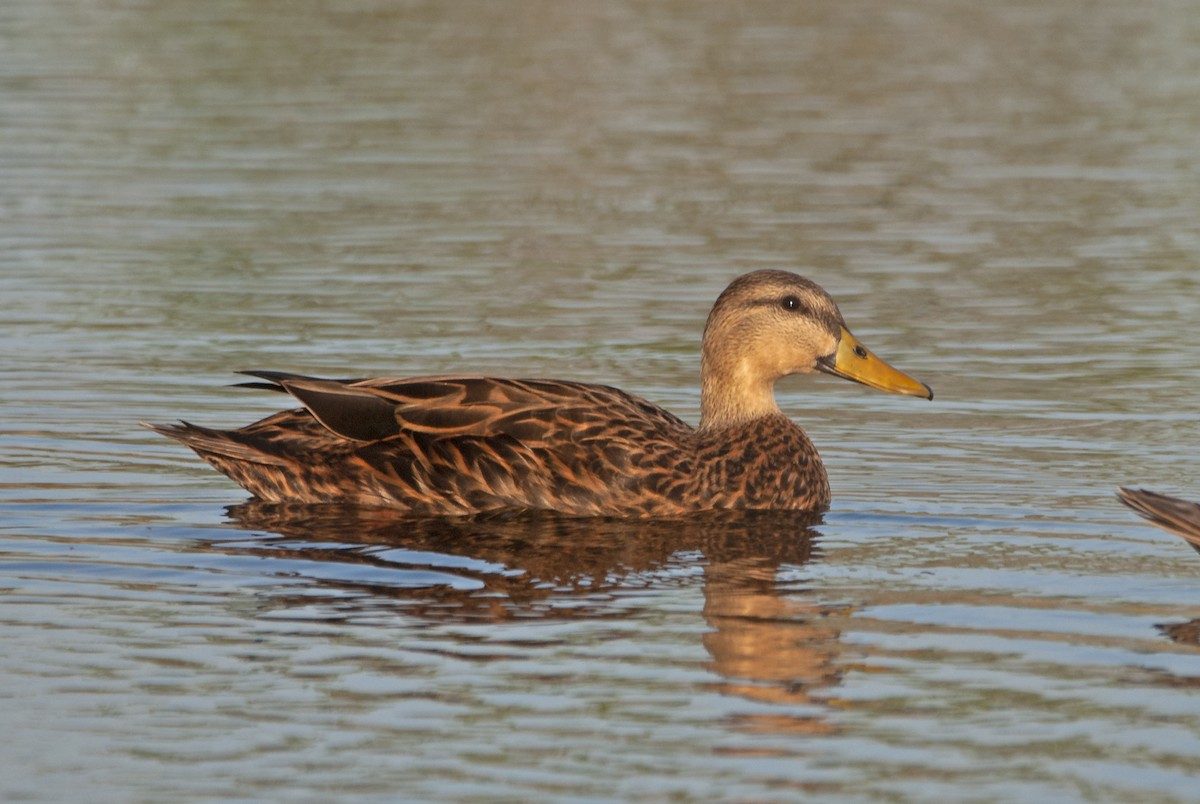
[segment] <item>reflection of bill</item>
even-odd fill
[[[838,684],[838,632],[824,623],[821,611],[778,583],[779,568],[798,567],[811,559],[818,515],[789,512],[707,512],[677,519],[647,522],[538,515],[470,519],[404,518],[388,510],[248,503],[228,509],[233,524],[261,534],[251,541],[213,542],[210,549],[266,554],[281,559],[320,562],[311,575],[311,585],[328,590],[342,612],[353,607],[356,596],[377,616],[381,599],[398,599],[405,615],[441,622],[590,618],[612,615],[611,597],[632,586],[644,588],[649,575],[665,569],[682,553],[699,553],[696,563],[705,565],[703,617],[711,629],[702,639],[722,692],[769,704],[820,704],[809,699],[811,690]],[[830,729],[815,709],[811,716],[788,711],[739,718],[739,729],[824,733]],[[310,588],[296,597],[296,605],[311,606],[315,599]]]

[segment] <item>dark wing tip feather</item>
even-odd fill
[[[360,378],[323,378],[289,372],[262,370],[239,370],[234,373],[255,377],[277,384],[281,384],[285,381],[301,381],[324,382],[343,384],[350,384],[364,381]]]
[[[395,412],[394,403],[370,391],[347,386],[337,381],[298,379],[286,379],[281,381],[285,390],[302,403],[326,428],[337,434],[356,441],[375,441],[399,434],[400,428]]]
[[[259,378],[263,382],[248,382],[232,383],[230,387],[237,387],[273,391],[283,393],[289,393],[285,385],[289,382],[333,383],[343,385],[348,385],[360,382],[363,380],[350,378],[336,379],[325,379],[295,373],[263,370],[242,370],[235,373]]]
[[[238,383],[231,383],[229,387],[246,388],[260,390],[265,390],[284,393],[287,393],[286,389],[281,385],[275,383],[263,382],[242,382]]]
[[[235,373],[264,380],[283,391],[283,382],[291,380],[299,380],[318,381],[321,379],[315,377],[287,372],[263,370],[240,370]]]

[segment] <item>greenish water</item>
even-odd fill
[[[0,9],[0,711],[0,797],[13,800],[802,800],[1194,800],[1200,781],[1200,648],[1158,627],[1200,618],[1200,562],[1182,541],[1141,524],[1111,496],[1118,482],[1199,497],[1195,391],[1200,363],[1200,19],[1191,3],[966,2],[350,4],[240,1],[124,3],[16,0]],[[184,450],[135,426],[138,419],[237,426],[277,408],[277,396],[225,387],[241,368],[346,376],[468,372],[558,377],[619,384],[696,420],[699,334],[710,303],[733,275],[761,266],[799,270],[831,291],[857,334],[880,355],[935,387],[934,403],[887,396],[825,378],[781,382],[780,403],[808,429],[830,468],[834,508],[816,525],[776,516],[641,523],[534,520],[404,523],[259,506]]]

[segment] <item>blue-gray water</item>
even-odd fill
[[[0,796],[12,800],[853,800],[1195,800],[1200,784],[1200,650],[1177,625],[1200,617],[1200,557],[1176,538],[1143,525],[1111,496],[1118,482],[1200,497],[1196,390],[1200,362],[1200,16],[1189,2],[1099,2],[459,3],[13,0],[0,9],[0,744]],[[800,270],[833,292],[855,333],[882,356],[936,388],[935,402],[891,397],[825,378],[781,382],[780,404],[808,429],[830,468],[834,507],[811,532],[787,518],[640,523],[534,520],[409,524],[262,508],[179,446],[136,427],[137,419],[238,426],[279,407],[277,396],[226,387],[237,368],[269,368],[337,376],[469,372],[560,377],[617,384],[696,419],[699,333],[710,303],[733,275],[759,266]]]

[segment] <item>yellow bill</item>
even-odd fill
[[[933,390],[927,385],[894,368],[873,354],[854,337],[847,329],[842,327],[839,347],[836,354],[817,360],[817,368],[824,372],[860,383],[885,392],[923,397],[932,400]]]

